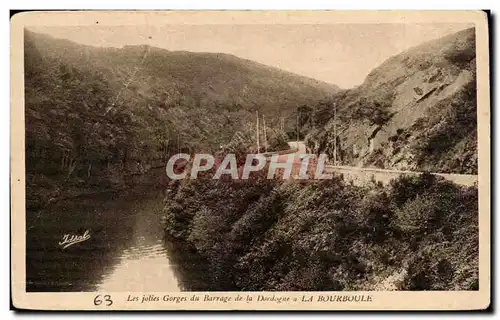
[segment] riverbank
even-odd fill
[[[225,281],[227,290],[267,291],[336,290],[478,290],[478,209],[477,188],[459,186],[435,176],[426,174],[415,177],[405,177],[393,180],[387,187],[379,184],[351,185],[339,179],[290,183],[265,179],[247,180],[185,180],[168,197],[165,210],[167,234],[190,244],[205,261],[206,272]]]
[[[98,195],[104,193],[113,193],[124,192],[131,189],[143,187],[158,188],[164,188],[167,184],[166,178],[163,174],[164,166],[151,167],[146,171],[134,173],[129,173],[111,176],[107,175],[103,175],[98,178],[94,178],[91,180],[80,179],[75,177],[69,178],[62,176],[52,176],[40,174],[27,174],[26,185],[26,205],[28,210],[39,210],[57,202]]]

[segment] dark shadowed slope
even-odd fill
[[[331,96],[338,87],[225,54],[182,52],[175,52],[147,46],[126,46],[122,48],[101,48],[82,45],[25,30],[25,72],[26,132],[28,189],[53,188],[55,193],[66,192],[72,186],[94,188],[125,183],[122,175],[136,172],[140,167],[178,151],[193,152],[213,152],[221,147],[254,144],[255,110],[266,116],[269,140],[279,146],[283,144],[284,131],[294,131],[297,107],[306,104],[314,104]]]

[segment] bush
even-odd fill
[[[395,180],[388,186],[372,184],[363,187],[345,184],[340,178],[320,181],[280,182],[257,178],[252,181],[233,181],[191,180],[183,182],[176,195],[165,209],[170,222],[167,226],[167,232],[191,243],[207,262],[207,272],[224,281],[224,288],[255,291],[292,290],[377,290],[384,288],[408,290],[476,290],[478,275],[478,250],[477,189],[460,187],[429,174],[406,176]]]

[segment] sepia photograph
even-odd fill
[[[307,292],[315,292],[314,303],[371,303],[378,292],[489,292],[489,282],[480,281],[480,193],[485,196],[484,219],[489,218],[489,195],[480,190],[480,181],[489,185],[489,172],[481,175],[480,168],[489,170],[489,145],[489,131],[479,136],[481,112],[486,131],[489,125],[488,52],[478,51],[479,40],[487,45],[488,37],[473,19],[385,19],[374,12],[365,20],[315,23],[307,20],[271,21],[220,23],[193,23],[203,12],[188,16],[185,23],[176,23],[183,14],[146,19],[131,24],[105,20],[114,13],[35,13],[26,15],[19,33],[19,105],[19,166],[23,179],[18,180],[20,227],[12,231],[23,237],[17,273],[22,273],[24,293],[104,293],[89,300],[92,306],[118,304],[117,298],[105,293],[122,293],[121,304],[174,303],[189,302],[190,292],[202,292],[198,301],[231,307],[231,301],[248,292],[247,302],[284,304],[308,301]],[[478,101],[479,84],[483,84],[486,100]],[[213,296],[209,293],[239,292],[238,296]],[[277,294],[295,291],[299,299]],[[72,14],[85,18],[82,24],[72,20]],[[481,233],[489,233],[489,219]],[[480,26],[488,30],[486,18]]]

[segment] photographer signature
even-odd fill
[[[66,234],[64,235],[62,241],[58,243],[64,249],[74,244],[82,242],[87,240],[90,239],[90,235],[89,230],[86,230],[83,235]]]

